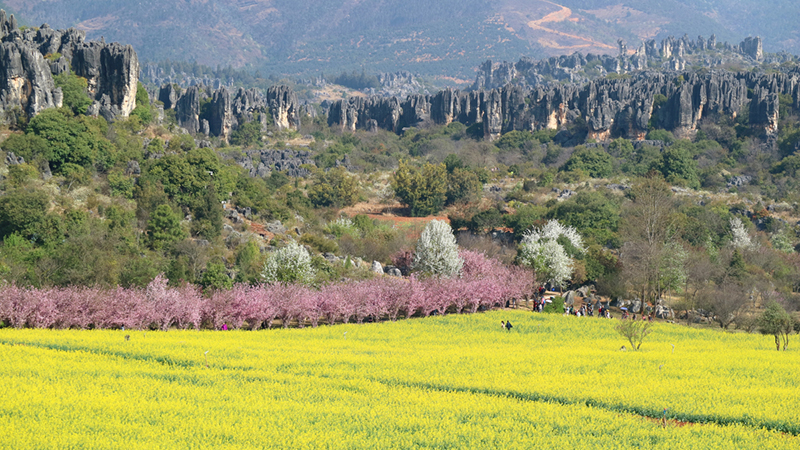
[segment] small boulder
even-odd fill
[[[286,233],[286,229],[283,225],[280,220],[276,220],[266,224],[266,228],[270,233],[277,234],[284,234]]]
[[[134,160],[130,160],[127,164],[125,174],[131,176],[137,176],[141,175],[141,169],[139,164],[138,161]]]

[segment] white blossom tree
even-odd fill
[[[558,242],[559,238],[564,237],[574,249],[580,252],[584,251],[583,241],[581,236],[574,228],[560,224],[557,220],[551,220],[542,227],[531,229],[525,232],[519,248],[518,259],[519,263],[533,269],[540,281],[550,283],[554,285],[560,285],[571,277],[574,269],[573,261],[562,244]]]
[[[664,246],[660,260],[659,273],[659,280],[657,290],[659,298],[663,296],[664,292],[675,291],[685,285],[688,277],[686,266],[688,257],[688,253],[684,247],[675,241],[670,241]]]
[[[311,282],[316,272],[311,265],[311,257],[306,248],[293,241],[284,247],[279,249],[271,254],[267,259],[264,265],[261,276],[263,281],[270,284],[281,283],[298,283],[307,284]]]
[[[784,228],[779,232],[773,235],[770,240],[772,244],[773,248],[781,252],[789,254],[794,252],[794,247],[792,244],[792,240],[788,232],[788,228]]]
[[[737,217],[730,218],[730,224],[732,236],[732,244],[735,248],[742,249],[748,249],[753,247],[753,244],[748,233],[741,220]]]
[[[416,244],[412,269],[426,275],[448,277],[459,275],[463,265],[463,259],[459,256],[456,240],[449,225],[443,221],[431,220],[426,226]]]

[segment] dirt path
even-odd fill
[[[567,20],[571,16],[572,12],[570,8],[569,8],[548,1],[545,3],[549,3],[555,6],[563,8],[561,10],[551,13],[538,20],[528,22],[528,26],[532,28],[541,28],[541,23],[554,22],[559,22]]]
[[[588,38],[582,37],[577,35],[566,33],[542,26],[541,24],[562,22],[568,20],[572,13],[571,9],[561,5],[547,1],[546,2],[562,9],[549,14],[538,20],[528,21],[527,26],[535,30],[542,31],[560,36],[578,40],[586,42],[592,45],[613,50],[616,47]],[[575,48],[582,46],[571,46]]]

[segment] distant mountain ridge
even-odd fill
[[[195,60],[203,64],[239,67],[251,66],[269,73],[319,73],[364,68],[368,71],[404,69],[423,73],[455,75],[469,74],[483,60],[517,60],[520,56],[541,57],[577,52],[615,54],[618,38],[626,41],[633,50],[645,39],[716,34],[719,39],[737,43],[749,35],[761,35],[767,52],[783,50],[800,54],[800,30],[793,23],[800,14],[800,3],[777,0],[766,5],[754,0],[711,0],[703,2],[684,0],[640,0],[635,2],[615,0],[561,0],[557,3],[543,0],[457,0],[391,2],[386,0],[329,0],[322,2],[306,0],[144,0],[133,2],[122,0],[5,0],[0,3],[30,25],[50,24],[54,28],[76,27],[86,31],[88,37],[131,43],[144,60]]]

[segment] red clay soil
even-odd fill
[[[396,223],[426,223],[434,219],[441,220],[449,223],[449,219],[445,216],[410,217],[408,208],[396,201],[388,204],[384,204],[372,202],[362,202],[352,206],[340,210],[341,213],[351,217],[362,214],[374,219],[390,221]]]
[[[250,231],[261,236],[268,242],[272,240],[275,236],[274,234],[266,230],[263,224],[243,218],[245,223]],[[226,211],[236,208],[231,204],[224,204],[222,209]]]
[[[449,224],[449,218],[444,216],[410,217],[408,209],[398,202],[394,202],[389,204],[383,204],[371,202],[362,202],[355,205],[340,210],[340,213],[353,217],[360,214],[365,215],[372,219],[391,223],[399,228],[406,230],[406,234],[411,238],[418,237],[427,223],[433,220],[440,220]]]
[[[404,217],[391,215],[377,214],[365,214],[368,218],[391,222],[397,224],[426,224],[433,220],[440,220],[449,223],[449,218],[442,216],[414,217]]]
[[[273,239],[275,235],[267,230],[262,224],[252,221],[245,219],[245,221],[249,226],[249,230],[256,234],[261,235],[267,242]]]

